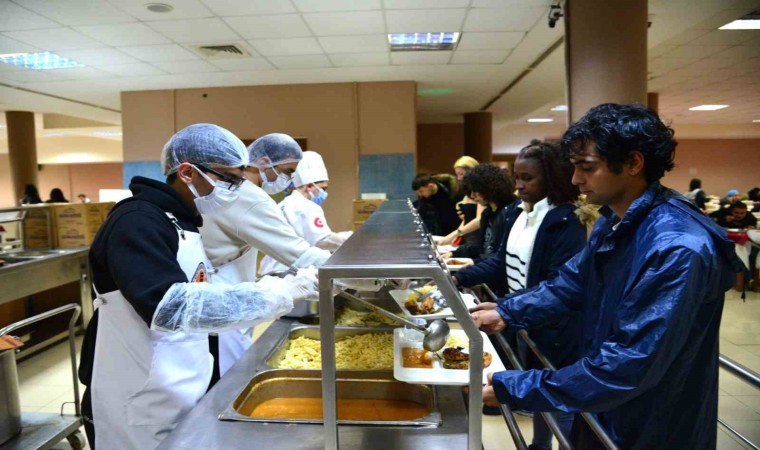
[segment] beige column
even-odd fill
[[[25,184],[32,184],[38,187],[38,171],[36,147],[36,139],[34,117],[34,113],[25,111],[5,111],[9,153],[9,160],[13,187],[16,200],[23,198]]]
[[[647,94],[647,107],[653,110],[653,111],[658,112],[659,110],[659,94],[655,92],[651,92]]]
[[[473,112],[464,114],[464,154],[473,157],[481,163],[487,163],[492,161],[492,113],[488,112]]]
[[[602,103],[632,103],[647,104],[647,0],[627,0],[621,1],[599,0],[570,0],[565,3],[566,47],[566,61],[569,116],[570,122],[578,121],[590,108]]]

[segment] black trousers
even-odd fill
[[[95,432],[92,415],[92,405],[89,388],[89,387],[85,389],[82,398],[81,407],[86,435],[91,449],[95,450]]]

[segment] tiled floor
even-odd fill
[[[23,411],[59,412],[62,402],[73,401],[73,385],[67,344],[60,344],[19,364],[20,394]],[[760,373],[760,293],[747,293],[747,302],[742,302],[738,292],[729,291],[721,328],[721,353]],[[727,372],[721,370],[719,416],[731,426],[756,443],[760,445],[760,392]],[[514,448],[513,444],[503,420],[500,416],[483,416],[483,441],[485,450],[506,450]],[[725,450],[749,448],[723,428],[719,426],[718,449]],[[532,432],[531,418],[516,416],[527,443],[531,440]],[[69,449],[67,442],[62,441],[55,449]],[[73,404],[66,404],[63,411],[73,413]],[[259,326],[256,331],[260,333],[264,327]]]

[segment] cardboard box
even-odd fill
[[[83,204],[72,204],[53,206],[54,213],[53,214],[57,247],[66,248],[85,246],[89,246],[103,222],[104,215],[104,211],[110,211],[114,203],[87,203]]]
[[[52,223],[52,209],[49,207],[36,207],[26,209],[26,214],[23,224],[24,236],[24,247],[28,249],[49,249],[55,247],[55,230]]]
[[[362,222],[366,221],[369,217],[385,200],[353,200],[353,222]]]
[[[364,222],[362,221],[356,221],[358,222],[353,222],[353,226],[352,229],[354,232],[358,231],[360,227],[361,227]]]

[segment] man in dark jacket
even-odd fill
[[[570,127],[562,139],[575,167],[573,181],[593,204],[605,205],[587,246],[561,269],[556,277],[500,305],[496,310],[473,312],[475,322],[489,334],[513,325],[530,328],[579,309],[583,318],[579,361],[558,370],[504,371],[492,376],[492,385],[484,388],[484,403],[493,405],[500,402],[535,411],[593,412],[616,445],[628,449],[680,449],[715,448],[717,438],[718,362],[719,327],[725,292],[735,284],[735,274],[742,266],[724,233],[682,196],[660,185],[658,180],[673,167],[675,144],[672,130],[663,124],[656,113],[640,105],[604,104],[591,109],[582,119]],[[572,439],[576,448],[597,448],[601,446],[583,422],[576,419]]]
[[[456,212],[456,193],[452,193],[452,186],[446,186],[442,183],[438,182],[433,176],[426,174],[421,174],[416,176],[412,183],[412,189],[416,191],[418,199],[415,201],[415,205],[427,229],[431,234],[445,236],[458,228],[460,220]]]

